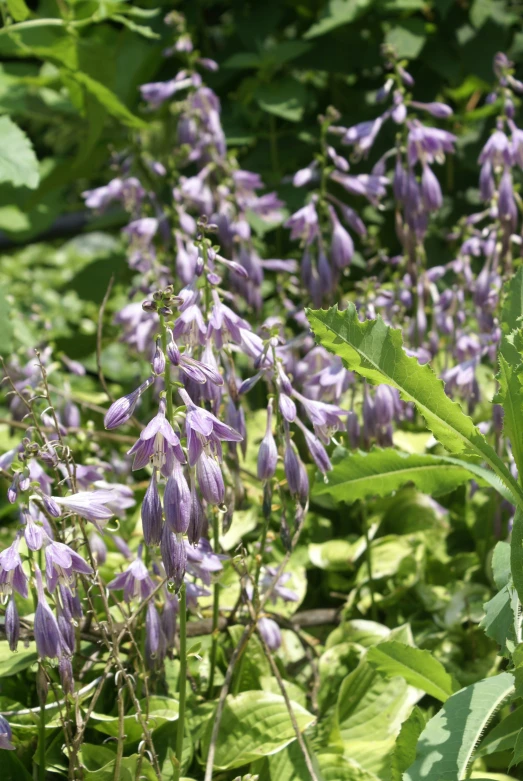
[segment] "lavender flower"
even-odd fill
[[[64,497],[52,497],[58,505],[66,507],[70,511],[91,522],[98,528],[102,528],[110,518],[114,515],[113,511],[106,506],[117,498],[117,494],[111,490],[100,489],[93,491],[80,492]]]
[[[272,431],[272,416],[273,412],[271,399],[267,407],[267,421],[265,434],[259,448],[257,464],[257,472],[259,480],[268,480],[274,476],[276,470],[278,454],[276,443]]]
[[[38,600],[34,622],[34,632],[37,649],[39,657],[44,658],[56,658],[61,656],[62,652],[62,640],[57,620],[50,608],[44,593],[41,574],[39,567],[35,564],[35,576]]]
[[[166,418],[166,400],[162,398],[159,405],[159,410],[156,416],[152,419],[141,433],[138,440],[127,453],[134,455],[133,470],[141,469],[151,461],[153,466],[161,471],[164,476],[168,476],[172,470],[175,459],[184,464],[185,456],[178,436],[174,431],[171,424]]]
[[[162,525],[162,507],[157,485],[157,470],[153,468],[151,479],[143,500],[141,511],[142,526],[144,538],[146,545],[158,545],[161,539]]]
[[[152,375],[134,391],[126,396],[122,397],[112,404],[105,416],[104,423],[106,429],[113,429],[123,424],[129,420],[133,413],[137,403],[140,397],[143,393],[154,381],[154,377]]]
[[[118,575],[108,584],[108,589],[115,590],[123,589],[124,600],[129,603],[132,599],[141,600],[146,599],[154,589],[154,584],[142,559],[139,555],[129,566],[124,572]]]
[[[7,720],[4,716],[0,715],[0,749],[9,750],[16,750],[16,748],[12,742],[12,731],[10,726]]]
[[[12,594],[13,590],[20,594],[24,599],[28,597],[27,578],[22,567],[22,562],[18,550],[20,539],[18,535],[13,543],[6,549],[0,553],[0,595],[8,595]]]
[[[87,574],[92,574],[93,570],[78,553],[74,551],[68,546],[62,543],[48,540],[45,548],[47,585],[50,592],[53,592],[58,582],[65,587],[70,589],[74,586],[75,580],[75,573]]]
[[[4,625],[6,637],[8,641],[9,647],[12,652],[16,651],[18,645],[20,629],[20,621],[18,611],[13,597],[11,595],[5,611],[5,623]]]
[[[163,530],[161,543],[160,547],[162,560],[165,570],[167,578],[171,580],[175,583],[176,588],[179,588],[184,579],[187,561],[187,554],[185,545],[182,539],[179,539],[170,529],[169,525],[165,524]]]
[[[164,498],[164,507],[166,520],[174,534],[185,534],[189,526],[191,514],[191,492],[188,484],[185,478],[182,467],[176,461],[172,472],[167,482]]]

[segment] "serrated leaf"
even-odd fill
[[[505,434],[510,440],[512,451],[519,473],[523,475],[523,389],[519,377],[522,368],[519,361],[517,367],[508,363],[503,354],[507,337],[503,337],[501,350],[498,357],[499,365],[499,371],[497,377],[500,386],[496,401],[502,404],[504,409],[503,428]]]
[[[511,750],[515,746],[517,737],[523,726],[523,704],[509,714],[492,729],[481,743],[476,753],[476,757],[480,757],[503,751]]]
[[[223,712],[214,761],[214,767],[219,770],[235,768],[277,752],[296,739],[295,733],[283,697],[263,691],[246,691],[236,696],[228,695]],[[292,706],[298,727],[303,731],[315,721],[315,717],[300,705],[293,701]],[[203,740],[203,756],[207,755],[213,723],[213,718],[209,722],[209,727]]]
[[[320,482],[314,485],[313,495],[328,494],[339,501],[351,502],[373,496],[383,497],[397,490],[407,483],[412,483],[420,490],[430,495],[446,494],[471,478],[470,472],[464,467],[460,467],[428,454],[420,455],[403,453],[392,448],[387,449],[374,449],[368,453],[360,452],[355,453],[347,452],[345,456],[335,462],[332,469],[328,474],[328,483]]]
[[[424,714],[418,706],[415,705],[410,715],[403,723],[394,747],[392,758],[392,777],[391,781],[402,781],[403,772],[412,764],[415,759],[416,747],[418,739],[425,726],[426,722]]]
[[[328,310],[307,310],[308,317],[318,342],[331,352],[341,357],[347,367],[364,377],[374,384],[387,384],[397,389],[403,399],[414,403],[427,422],[428,426],[435,436],[453,454],[473,454],[486,461],[512,490],[523,504],[523,491],[500,458],[468,416],[445,393],[443,384],[428,365],[420,365],[414,357],[410,357],[404,352],[401,331],[387,326],[382,319],[360,322],[354,305],[350,304],[342,313],[335,306]]]
[[[428,651],[406,645],[396,641],[388,641],[372,647],[368,650],[366,660],[371,666],[387,677],[401,676],[409,684],[444,702],[459,689],[459,686],[436,658]]]
[[[523,316],[523,266],[521,266],[513,277],[509,281],[505,289],[505,297],[503,303],[500,324],[503,332],[506,336],[513,331],[519,329],[523,324],[522,320]]]
[[[427,724],[419,738],[416,753],[416,760],[404,774],[403,781],[458,781],[465,778],[472,754],[483,731],[497,711],[514,690],[514,677],[509,673],[504,672],[496,676],[482,680],[463,689],[450,697],[439,711]]]
[[[16,186],[24,186],[34,190],[38,185],[40,178],[38,162],[31,142],[25,133],[7,116],[1,116],[0,121],[0,182],[9,182]]]

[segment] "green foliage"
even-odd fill
[[[25,133],[7,117],[3,115],[0,119],[0,133],[2,140],[2,146],[0,150],[0,183],[9,182],[16,186],[24,186],[34,190],[38,185],[40,177],[38,167],[38,162],[32,145]]]
[[[463,689],[449,698],[441,709],[427,724],[419,738],[415,761],[404,774],[404,781],[453,781],[465,778],[471,757],[484,729],[497,711],[514,690],[514,678],[508,673],[502,673],[494,677],[488,678]]]

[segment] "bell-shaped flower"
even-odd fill
[[[58,583],[67,588],[74,589],[75,579],[75,573],[86,574],[84,575],[92,574],[93,571],[90,565],[75,551],[65,544],[60,542],[52,541],[48,538],[45,550],[46,566],[46,578],[49,591],[53,592]]]
[[[187,554],[185,545],[183,539],[172,532],[168,524],[165,524],[163,529],[160,547],[162,561],[165,569],[166,575],[168,579],[174,581],[176,588],[180,587],[184,579],[187,561]]]
[[[20,629],[20,621],[18,612],[15,601],[11,595],[5,611],[4,628],[9,647],[12,652],[16,652],[18,644]]]
[[[179,389],[179,393],[187,408],[186,419],[187,444],[189,465],[194,466],[202,453],[205,446],[209,444],[216,453],[221,456],[221,441],[239,442],[243,439],[242,435],[220,420],[210,412],[194,404],[184,389]]]
[[[184,464],[185,458],[178,435],[174,431],[171,424],[166,417],[166,400],[162,397],[159,404],[159,410],[157,414],[142,431],[139,438],[128,453],[134,455],[133,470],[141,469],[151,461],[152,465],[161,471],[164,476],[169,476],[175,459]]]
[[[0,715],[0,749],[9,750],[16,750],[16,748],[12,742],[12,731],[10,726],[7,720],[4,716]]]
[[[103,489],[81,492],[64,497],[53,497],[54,501],[59,505],[66,507],[70,512],[74,513],[91,522],[99,529],[105,525],[109,519],[113,517],[114,513],[107,505],[114,501],[115,497],[115,493],[111,490]]]
[[[107,412],[104,419],[104,424],[106,429],[113,429],[123,424],[129,420],[133,413],[139,399],[143,393],[154,381],[154,377],[152,375],[140,385],[136,390],[129,394],[116,400],[111,406]]]
[[[260,444],[257,462],[257,475],[260,480],[268,480],[274,476],[277,464],[278,454],[276,443],[272,431],[272,419],[273,411],[271,398],[267,408],[267,421],[265,434]]]
[[[316,434],[324,444],[328,444],[334,433],[342,427],[341,417],[347,416],[347,411],[342,409],[335,405],[320,401],[308,399],[295,390],[293,396],[298,399],[302,404],[314,428]]]
[[[196,463],[196,472],[198,480],[198,484],[203,498],[209,503],[213,505],[223,505],[225,497],[225,487],[223,477],[220,466],[216,458],[202,451]]]
[[[10,595],[15,591],[25,598],[28,596],[27,577],[23,571],[21,558],[18,551],[20,538],[18,535],[13,543],[7,548],[0,553],[0,595]]]
[[[116,590],[123,589],[124,601],[129,602],[133,599],[141,600],[145,599],[151,594],[154,589],[154,584],[142,559],[138,556],[129,566],[124,572],[116,576],[108,585],[109,590]]]
[[[185,534],[189,526],[191,514],[191,492],[180,463],[175,462],[172,472],[167,482],[164,495],[164,504],[165,518],[171,529],[176,534]]]

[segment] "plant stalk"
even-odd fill
[[[187,646],[186,623],[187,616],[186,597],[186,586],[183,582],[179,594],[180,608],[179,612],[180,644],[179,703],[179,715],[177,725],[176,752],[177,764],[174,771],[173,781],[179,781],[181,774],[183,748],[186,696],[187,670]]]
[[[220,586],[218,582],[215,582],[213,590],[213,607],[212,640],[210,659],[210,669],[208,691],[208,695],[211,696],[213,691],[217,653],[219,630],[219,606]],[[215,508],[213,512],[213,540],[214,552],[218,554],[219,548],[219,520],[218,513]]]

